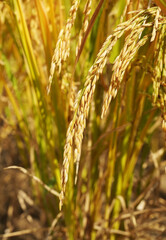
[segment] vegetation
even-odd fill
[[[0,111],[1,117],[6,124],[5,132],[14,132],[23,167],[9,167],[22,171],[31,177],[34,195],[39,205],[46,210],[49,226],[54,217],[59,228],[59,233],[54,232],[54,225],[50,234],[51,239],[124,239],[135,239],[127,221],[133,222],[135,218],[134,213],[144,197],[154,175],[152,170],[144,180],[143,177],[146,171],[145,164],[155,154],[155,162],[158,166],[164,158],[164,132],[166,132],[166,19],[165,15],[166,9],[165,1],[132,1],[128,0],[104,1],[55,0],[24,0],[7,0],[0,2],[1,13],[0,18],[0,91],[2,102]],[[164,131],[159,134],[160,126]],[[153,136],[157,131],[157,140]]]

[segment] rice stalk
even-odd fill
[[[134,29],[128,38],[129,43],[127,42],[124,47],[118,59],[120,60],[115,62],[115,67],[119,66],[118,67],[113,76],[115,87],[111,85],[110,89],[106,96],[105,101],[103,105],[102,118],[104,114],[105,114],[111,99],[109,93],[111,92],[111,96],[115,97],[117,93],[117,90],[122,79],[125,71],[129,63],[133,57],[140,47],[144,45],[148,39],[148,36],[143,37],[137,44],[137,41],[145,26],[144,21],[148,16],[155,15],[157,8],[153,8],[151,9],[142,11],[135,16],[129,20],[125,22],[118,25],[113,34],[108,37],[101,48],[93,65],[90,69],[87,76],[84,86],[83,90],[79,92],[76,100],[75,107],[75,111],[73,119],[70,123],[67,131],[66,138],[65,149],[64,147],[63,165],[61,173],[61,182],[62,190],[60,196],[60,210],[62,206],[65,193],[66,184],[68,180],[69,169],[70,161],[72,154],[72,150],[74,147],[74,161],[76,164],[76,180],[77,178],[79,164],[81,153],[81,149],[83,134],[86,124],[86,120],[88,116],[90,105],[94,94],[96,83],[98,80],[101,73],[102,73],[106,63],[108,55],[119,38],[127,31]],[[128,51],[129,58],[126,60],[126,51]],[[120,80],[117,85],[116,80],[120,75]],[[146,26],[152,25],[152,22]],[[132,35],[133,39],[129,40]],[[140,26],[144,24],[144,27]],[[120,57],[123,59],[121,61]],[[122,68],[121,64],[122,62]]]
[[[74,162],[76,162],[76,172],[78,172],[78,165],[81,153],[81,145],[83,136],[83,132],[85,127],[86,121],[86,119],[88,115],[90,103],[92,99],[95,88],[96,81],[98,80],[99,76],[99,75],[102,71],[106,63],[108,46],[106,49],[106,47],[110,41],[110,37],[108,37],[97,57],[97,58],[94,64],[89,71],[86,82],[85,81],[85,86],[83,90],[79,92],[75,103],[75,112],[73,120],[70,122],[69,127],[67,131],[66,137],[66,141],[64,151],[63,166],[61,174],[61,183],[62,189],[60,197],[60,209],[61,209],[63,198],[64,200],[64,196],[67,180],[68,180],[69,164],[71,157],[73,142],[74,139],[75,148],[74,151]],[[117,34],[119,36],[116,38],[121,37],[125,28],[125,26],[123,30],[123,31]],[[111,49],[116,42],[115,40],[111,46]]]

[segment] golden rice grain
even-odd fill
[[[156,32],[158,28],[158,22],[161,10],[159,7],[156,12],[156,14],[154,24],[152,35],[151,40],[151,42],[154,41],[154,40],[156,36]]]

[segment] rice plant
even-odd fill
[[[156,160],[159,164],[164,158],[166,126],[166,19],[166,4],[164,0],[147,1],[113,0],[87,0],[83,1],[55,0],[6,0],[0,2],[1,13],[0,18],[1,31],[0,36],[0,93],[2,99],[7,99],[7,105],[2,104],[1,116],[14,133],[19,150],[23,168],[14,166],[9,167],[16,171],[21,170],[32,179],[32,185],[37,204],[44,208],[48,218],[49,225],[53,224],[48,234],[48,239],[134,239],[136,233],[130,229],[136,216],[130,213],[135,211],[142,199],[142,195],[154,173],[135,191],[134,181],[136,172],[141,179],[144,164],[152,152],[162,150]],[[162,127],[161,142],[155,150],[152,144],[154,140],[153,133]],[[52,218],[56,219],[57,232]],[[130,216],[125,218],[125,213]]]

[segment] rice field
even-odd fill
[[[41,239],[51,240],[56,239],[129,240],[164,239],[166,231],[165,225],[166,201],[166,151],[166,55],[166,4],[165,0],[144,1],[140,0],[133,1],[129,0],[82,0],[2,0],[0,4],[0,89],[1,100],[0,105],[0,161],[3,162],[4,143],[11,135],[17,151],[16,157],[18,161],[5,165],[1,164],[1,173],[6,174],[22,174],[27,177],[33,203],[45,216],[44,224],[39,230],[43,231],[41,236],[34,235],[34,239]],[[18,239],[27,239],[28,234],[36,231],[23,225],[23,229],[11,228],[4,224],[0,232],[0,238],[7,239],[14,237]],[[28,201],[28,195],[15,195],[19,198]],[[7,143],[9,155],[11,151],[11,145]],[[25,208],[20,205],[24,213]],[[33,215],[31,221],[33,228]]]

